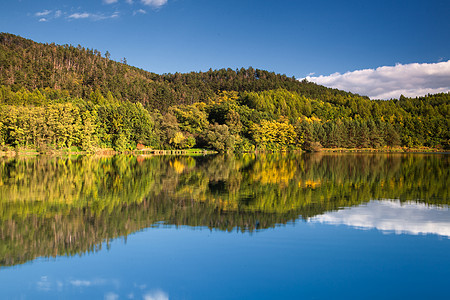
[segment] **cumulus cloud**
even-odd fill
[[[64,13],[60,10],[54,10],[56,11],[50,10],[42,10],[44,11],[34,13],[34,16],[38,17],[38,21],[41,22],[46,22],[51,21],[55,19],[60,18],[63,14]]]
[[[145,14],[148,12],[144,11],[146,10],[140,9],[138,10],[137,10],[133,12],[133,15],[141,14]]]
[[[145,5],[151,6],[155,8],[158,8],[166,4],[168,0],[141,0],[141,3]]]
[[[117,18],[119,17],[119,13],[117,12],[112,13],[114,14],[108,15],[98,14],[83,12],[85,13],[75,13],[68,16],[68,19],[90,19],[95,21],[109,19]]]
[[[119,1],[117,0],[104,0],[102,1],[106,4],[111,4],[116,3]]]
[[[372,99],[386,99],[397,98],[401,95],[412,97],[421,96],[431,93],[450,92],[450,59],[449,61],[436,63],[426,63],[398,64],[394,66],[383,66],[376,69],[367,69],[348,72],[343,74],[335,73],[328,76],[306,76],[306,80],[325,86],[368,96]]]
[[[126,0],[126,3],[131,4],[133,4],[133,0]]]
[[[47,9],[43,11],[40,11],[34,14],[37,17],[43,17],[49,15],[52,11]]]
[[[45,11],[35,13],[35,16],[40,17],[46,16],[50,14],[52,11],[50,10],[43,10]]]
[[[68,16],[69,19],[83,19],[88,18],[92,15],[91,14],[84,12],[86,13],[75,13]]]

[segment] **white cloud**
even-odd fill
[[[169,1],[167,0],[141,0],[141,3],[145,5],[151,6],[155,8],[158,8],[164,5]]]
[[[133,0],[127,0],[125,1],[129,4],[133,4]]]
[[[106,4],[111,4],[116,3],[119,1],[117,0],[104,0],[102,1]]]
[[[88,18],[92,15],[91,14],[84,12],[86,13],[75,13],[68,16],[68,18],[73,19],[83,19]]]
[[[35,16],[40,17],[49,15],[52,11],[50,10],[43,10],[45,11],[35,13]]]
[[[71,285],[79,287],[84,287],[91,286],[92,284],[92,282],[87,280],[73,280],[69,282],[71,283],[69,284],[73,284]]]
[[[105,294],[104,299],[107,300],[115,300],[119,299],[119,295],[112,292],[108,292],[110,293]]]
[[[96,21],[108,19],[117,18],[119,17],[119,13],[118,12],[114,12],[114,13],[110,15],[96,14],[84,12],[85,13],[75,13],[68,16],[69,19],[90,19]]]
[[[309,219],[310,222],[316,222],[337,225],[342,224],[361,229],[370,229],[375,228],[384,232],[394,232],[397,234],[405,233],[413,235],[426,234],[434,234],[450,238],[450,220],[449,207],[441,207],[413,202],[405,203],[397,201],[372,201],[367,204],[349,208],[334,212],[330,212]]]
[[[40,22],[47,22],[57,18],[60,18],[63,14],[64,13],[60,10],[56,10],[55,9],[54,14],[52,10],[43,10],[45,11],[38,12],[33,15],[40,18],[37,20]]]
[[[422,63],[424,64],[415,63],[402,65],[398,64],[394,66],[383,66],[376,69],[370,69],[358,70],[342,74],[336,73],[326,76],[306,76],[306,80],[325,86],[368,96],[372,99],[386,99],[397,98],[401,95],[412,97],[421,96],[431,93],[450,92],[450,59],[449,61],[436,63]]]
[[[147,293],[143,296],[144,300],[168,300],[169,298],[168,294],[160,290],[156,290],[156,291],[149,292]]]
[[[145,14],[148,12],[144,11],[146,10],[140,9],[138,10],[137,10],[133,12],[133,15],[141,14]]]

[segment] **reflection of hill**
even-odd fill
[[[30,215],[25,218],[15,218],[0,221],[0,233],[2,240],[2,245],[0,249],[0,266],[8,266],[26,262],[40,256],[48,257],[62,255],[72,255],[100,250],[103,242],[107,243],[114,238],[123,237],[162,221],[168,224],[210,227],[212,229],[229,230],[240,228],[244,230],[253,230],[259,228],[267,228],[278,223],[284,223],[297,217],[294,213],[284,215],[269,214],[261,212],[249,212],[237,213],[220,211],[215,205],[198,202],[168,200],[162,197],[158,197],[151,200],[145,199],[139,203],[127,204],[117,207],[110,212],[106,210],[96,213],[88,209],[77,208],[65,210],[63,214],[44,215],[40,216]],[[10,205],[5,209],[21,209]]]
[[[96,158],[80,157],[71,159],[45,158],[0,161],[0,265],[5,266],[26,262],[40,256],[72,255],[100,249],[102,242],[127,235],[161,221],[170,224],[208,227],[223,230],[250,230],[267,228],[296,219],[300,215],[305,218],[376,199],[399,199],[404,202],[412,200],[430,204],[449,204],[449,157],[444,155],[375,155],[327,154],[319,155],[281,154],[254,155],[246,154],[239,156],[171,157],[159,157],[141,158],[121,156],[110,158]]]

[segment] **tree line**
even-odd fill
[[[437,94],[414,99],[404,98],[395,102],[366,100],[363,105],[348,99],[339,105],[307,98],[300,94],[283,89],[253,92],[222,91],[207,101],[169,106],[165,113],[158,110],[145,108],[141,103],[116,99],[110,91],[104,96],[98,89],[86,99],[74,97],[67,91],[48,88],[29,91],[23,88],[16,92],[9,86],[0,86],[0,146],[6,147],[44,149],[61,149],[75,147],[88,152],[98,148],[112,148],[118,151],[136,149],[138,145],[155,149],[188,149],[193,147],[208,148],[221,152],[274,151],[299,149],[316,151],[322,148],[356,148],[417,147],[421,146],[448,149],[450,139],[449,94]]]

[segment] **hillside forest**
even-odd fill
[[[403,147],[408,148],[426,147],[440,149],[450,149],[450,93],[444,93],[412,98],[402,97],[389,100],[370,100],[369,98],[266,71],[251,68],[211,70],[204,72],[179,73],[158,75],[127,65],[125,57],[121,62],[112,61],[108,52],[102,55],[99,51],[71,45],[42,44],[7,33],[0,33],[0,146],[4,149],[55,149],[75,148],[86,151],[94,151],[100,148],[112,148],[118,151],[131,150],[142,147],[156,149],[176,149],[203,148],[224,152],[273,151],[301,149],[315,151],[325,148],[371,148],[382,149]]]

